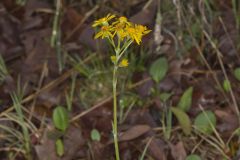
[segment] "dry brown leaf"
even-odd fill
[[[85,142],[84,138],[82,136],[81,130],[72,126],[71,125],[68,129],[64,139],[64,145],[65,149],[64,158],[63,156],[62,160],[70,160],[74,159],[75,155],[79,154],[79,151],[82,155],[84,153],[80,152],[83,150],[81,148]]]
[[[184,145],[182,141],[178,142],[176,145],[172,145],[171,143],[171,151],[172,157],[176,160],[185,160],[187,155],[186,151],[184,147]]]
[[[54,160],[58,160],[58,157],[56,156],[55,147],[55,142],[53,140],[49,139],[47,135],[49,131],[48,130],[47,128],[44,132],[44,133],[43,137],[41,141],[43,142],[39,145],[34,146],[37,156],[39,160],[50,160],[48,159]]]
[[[151,128],[147,125],[136,125],[132,127],[120,135],[122,136],[119,137],[119,141],[127,141],[132,140],[141,136],[149,131],[150,131]]]
[[[232,132],[239,127],[238,118],[237,116],[231,113],[229,113],[230,110],[227,111],[223,110],[218,109],[220,110],[215,110],[214,112],[215,114],[218,118],[221,123],[217,127],[219,130],[221,132],[231,131]],[[229,108],[231,108],[230,106]]]
[[[155,160],[167,160],[165,153],[163,147],[164,149],[164,144],[161,140],[154,138],[153,138],[148,148],[149,151],[151,156],[153,156]]]

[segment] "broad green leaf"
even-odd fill
[[[194,154],[187,156],[186,160],[201,160],[201,159],[198,155]]]
[[[236,79],[240,81],[240,67],[236,68],[234,71],[234,75]]]
[[[224,90],[227,92],[229,92],[231,89],[231,84],[229,80],[224,80],[223,85]]]
[[[159,83],[165,76],[168,70],[168,63],[166,58],[160,58],[158,59],[152,63],[151,67],[150,68],[150,74],[153,80],[157,83]]]
[[[213,127],[217,126],[216,125],[216,119],[215,114],[211,111],[204,111],[202,112],[195,118],[194,125],[195,126],[197,130],[201,131],[203,133],[207,134],[211,134],[213,131]]]
[[[64,151],[64,145],[61,139],[58,139],[55,144],[56,144],[56,149],[57,155],[61,157],[62,155],[63,157]],[[47,147],[47,146],[46,145],[46,147]]]
[[[93,129],[91,132],[91,139],[94,141],[100,141],[101,137],[101,136],[98,130],[97,129]]]
[[[53,118],[54,126],[58,129],[62,131],[65,131],[67,129],[69,122],[68,112],[67,112],[66,108],[62,107],[63,106],[59,106],[55,108],[53,112]]]
[[[192,99],[193,87],[190,87],[186,90],[185,91],[181,97],[179,102],[177,106],[178,108],[186,112],[189,110],[192,104]]]
[[[179,123],[183,131],[186,135],[189,135],[191,132],[191,122],[188,115],[183,111],[180,109],[175,107],[171,107],[171,110],[178,120]]]

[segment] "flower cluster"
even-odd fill
[[[127,40],[135,41],[138,45],[141,43],[142,39],[143,36],[150,32],[150,30],[148,30],[146,26],[141,25],[137,24],[134,24],[128,21],[129,20],[125,17],[121,17],[117,18],[116,17],[115,15],[108,14],[107,16],[95,21],[94,22],[92,26],[93,27],[100,27],[100,29],[96,34],[94,37],[96,39],[101,37],[102,39],[104,38],[108,38],[113,39],[116,35],[120,41],[129,41]],[[110,21],[113,21],[111,24]]]
[[[147,29],[147,27],[142,25],[130,23],[127,18],[122,16],[117,18],[115,15],[109,14],[107,16],[97,20],[93,23],[92,27],[97,27],[98,31],[95,35],[94,37],[95,39],[100,38],[104,39],[105,38],[107,39],[114,48],[115,52],[115,55],[111,56],[111,59],[115,66],[121,67],[125,67],[129,66],[128,59],[124,58],[122,58],[126,50],[131,44],[131,43],[136,42],[139,46],[140,44],[143,36],[150,32],[151,31]]]

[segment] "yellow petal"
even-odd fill
[[[129,65],[128,60],[129,59],[124,59],[120,62],[119,67],[127,67]]]
[[[98,32],[94,37],[94,39],[96,39],[102,36],[102,32]]]

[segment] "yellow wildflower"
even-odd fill
[[[150,32],[152,31],[150,30],[148,30],[146,26],[140,25],[135,25],[135,29],[143,35],[145,35],[149,33]]]
[[[125,25],[130,26],[131,24],[132,23],[128,22],[128,19],[126,17],[122,16],[121,17],[120,16],[116,22],[113,22],[113,25],[118,24],[124,25],[125,27]]]
[[[110,57],[112,62],[115,63],[116,63],[116,56],[112,56]]]
[[[149,33],[151,30],[148,30],[146,26],[140,25],[135,24],[134,26],[126,27],[126,31],[129,37],[139,45],[140,45],[140,43],[142,40],[142,36],[143,36]]]
[[[143,36],[149,33],[152,30],[148,30],[146,26],[135,24],[130,23],[127,18],[123,16],[118,18],[117,20],[112,23],[109,24],[109,21],[114,18],[115,18],[115,15],[111,14],[108,14],[107,16],[95,21],[94,22],[92,26],[94,27],[101,26],[101,27],[100,31],[96,34],[94,38],[96,39],[101,37],[102,39],[105,38],[109,38],[109,36],[112,40],[114,36],[117,35],[117,38],[121,41],[123,41],[127,36],[127,39],[131,39],[131,40],[136,42],[139,46],[140,44]]]
[[[99,19],[95,21],[94,22],[92,26],[93,27],[95,27],[101,25],[108,25],[108,21],[109,21],[115,17],[115,15],[108,14],[107,16]]]
[[[124,27],[125,29],[124,24],[119,23],[117,24],[113,27],[114,32],[113,35],[117,34],[121,41],[122,40],[127,36],[127,34],[124,29]]]
[[[118,31],[118,35],[120,40],[122,40],[126,37],[127,37],[128,34],[123,30],[119,30],[121,31]]]
[[[94,36],[94,39],[98,39],[97,38],[101,37],[102,39],[106,37],[113,37],[112,32],[111,34],[112,28],[111,26],[102,26],[100,31]]]
[[[129,59],[124,59],[120,62],[119,67],[127,67],[129,65],[128,60]]]
[[[142,34],[135,29],[135,27],[134,27],[130,26],[132,27],[128,27],[127,26],[126,31],[129,37],[139,45],[141,41],[142,38]]]

